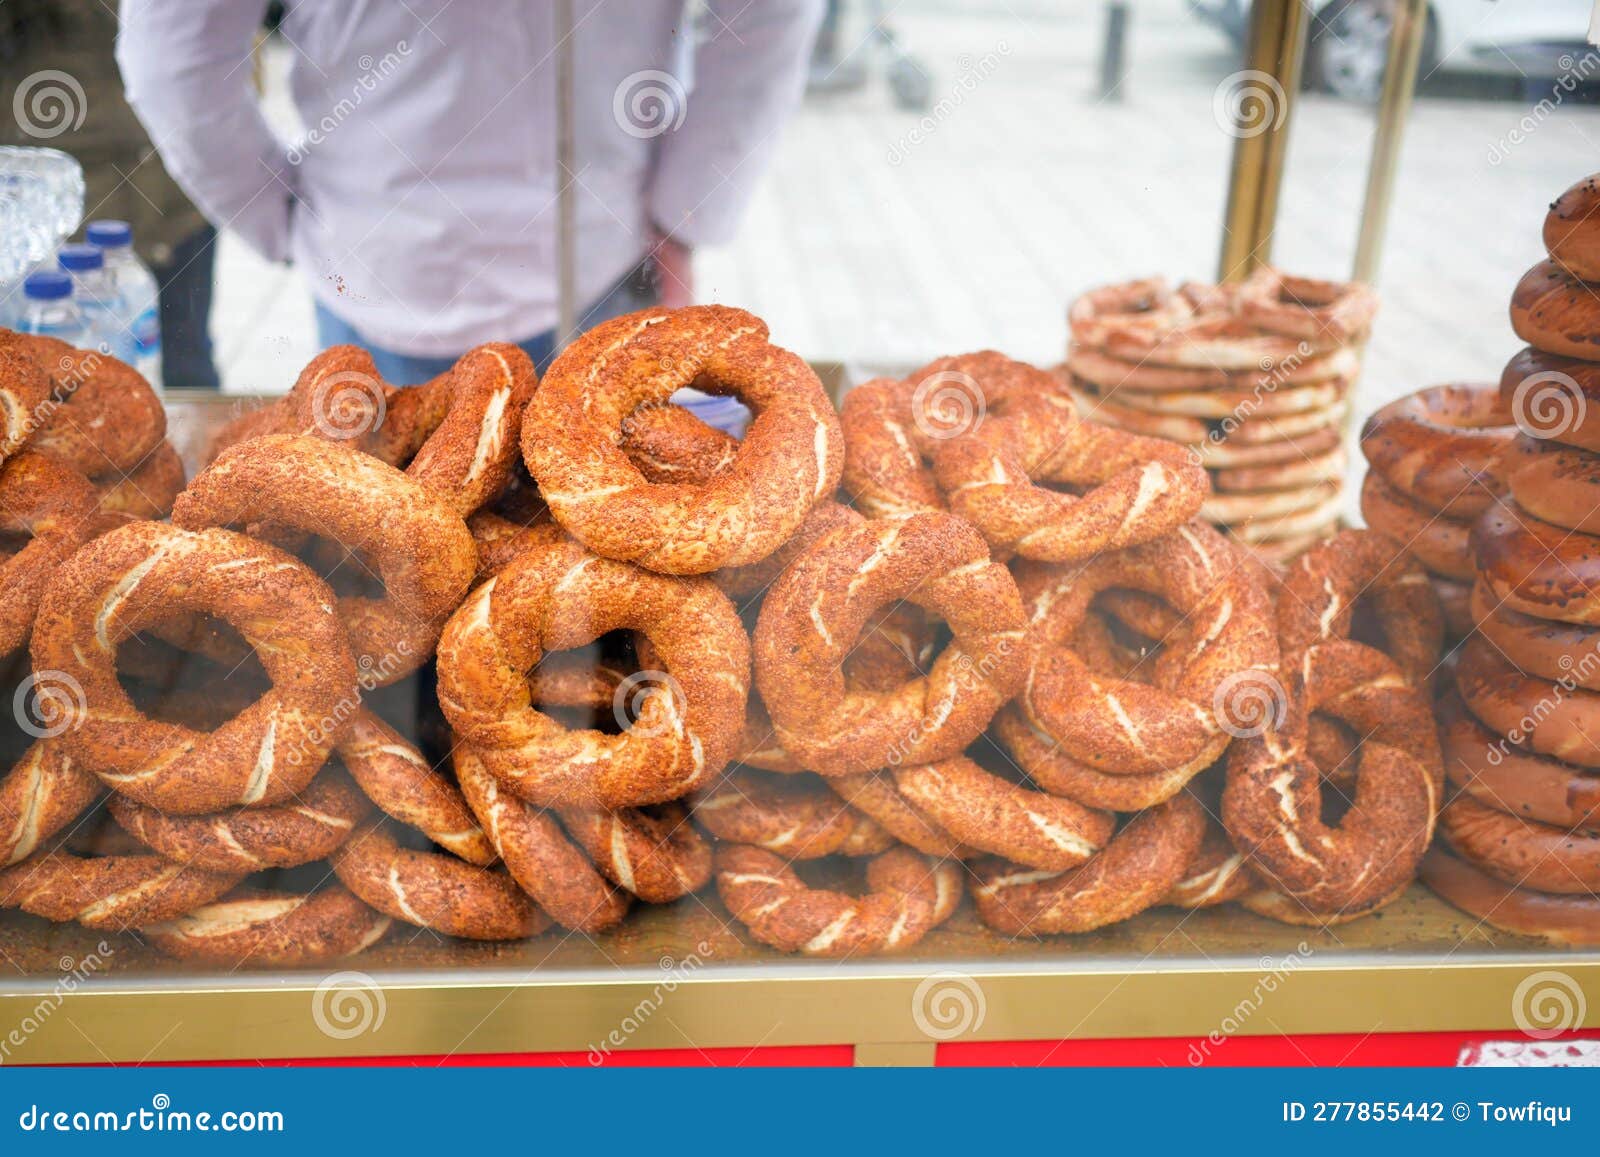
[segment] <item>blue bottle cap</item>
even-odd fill
[[[64,270],[77,272],[94,270],[103,268],[104,258],[102,249],[92,244],[71,244],[60,247],[57,255],[59,267]]]
[[[116,248],[131,245],[132,231],[128,222],[113,219],[91,221],[86,228],[85,235],[88,242],[103,249],[108,248]]]
[[[55,271],[38,271],[28,275],[24,283],[24,293],[26,298],[38,300],[54,300],[70,298],[72,291],[72,280],[66,273]]]

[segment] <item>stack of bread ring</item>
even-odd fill
[[[1509,428],[1500,433],[1495,486],[1479,488],[1486,499],[1469,533],[1474,573],[1469,610],[1477,631],[1461,649],[1453,692],[1439,706],[1448,777],[1457,793],[1440,818],[1442,839],[1426,861],[1425,880],[1446,899],[1488,925],[1565,944],[1600,945],[1600,574],[1594,569],[1600,556],[1600,175],[1578,182],[1551,205],[1542,230],[1547,256],[1521,279],[1511,300],[1511,327],[1526,345],[1505,367],[1495,404]]]
[[[814,373],[747,312],[702,306],[641,312],[600,324],[566,348],[541,381],[517,347],[485,344],[430,383],[396,388],[353,346],[320,353],[282,398],[227,425],[198,474],[168,501],[108,518],[88,489],[92,528],[57,542],[53,522],[16,522],[37,567],[16,648],[31,635],[26,696],[49,729],[0,782],[0,907],[134,933],[167,954],[232,966],[320,962],[399,935],[518,940],[553,926],[592,935],[619,924],[633,903],[714,902],[761,945],[834,957],[909,949],[972,896],[977,918],[1006,936],[1084,932],[1162,905],[1193,909],[1239,900],[1274,918],[1324,925],[1373,911],[1404,887],[1431,832],[1440,776],[1422,691],[1439,646],[1433,590],[1395,542],[1372,533],[1335,536],[1282,578],[1201,518],[1211,479],[1186,447],[1085,420],[1062,378],[990,351],[940,359],[907,377],[859,385],[837,413]],[[669,399],[688,384],[741,400],[755,414],[742,440],[710,428]],[[45,452],[16,485],[66,494]]]
[[[1502,497],[1501,466],[1517,435],[1509,403],[1493,385],[1447,384],[1424,389],[1383,406],[1369,417],[1361,433],[1361,448],[1369,467],[1361,492],[1361,510],[1367,525],[1396,540],[1426,568],[1452,635],[1460,639],[1472,631],[1475,621],[1472,593],[1476,568],[1469,539],[1473,522]]]
[[[1124,431],[1170,439],[1184,445],[1210,475],[1213,488],[1201,515],[1273,562],[1287,561],[1329,532],[1339,520],[1346,462],[1341,429],[1378,298],[1365,284],[1311,280],[1262,266],[1241,282],[1222,286],[1188,283],[1173,288],[1161,277],[1111,285],[1082,294],[1068,309],[1071,338],[1063,372],[1086,416]]]

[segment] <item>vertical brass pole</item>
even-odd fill
[[[1214,108],[1238,114],[1228,129],[1235,137],[1218,275],[1220,281],[1240,280],[1258,265],[1269,260],[1293,106],[1299,88],[1305,41],[1307,8],[1305,0],[1258,0],[1251,8],[1244,69],[1225,80]]]
[[[1426,0],[1396,0],[1383,87],[1380,98],[1353,271],[1354,280],[1372,282],[1376,277],[1381,258],[1405,125],[1411,108],[1426,31]]]
[[[555,346],[559,349],[574,337],[577,321],[576,189],[573,177],[576,170],[575,147],[574,25],[572,0],[556,0],[553,6],[554,32],[556,39],[556,139],[558,185],[557,204],[558,317]]]

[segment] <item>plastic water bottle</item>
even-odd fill
[[[57,252],[57,261],[60,269],[71,277],[73,284],[73,298],[81,312],[87,333],[85,345],[121,357],[120,349],[132,346],[132,338],[124,331],[117,313],[116,291],[105,269],[102,250],[90,244],[63,245]]]
[[[83,314],[73,296],[73,282],[69,275],[61,271],[43,270],[29,274],[24,281],[24,306],[18,327],[22,332],[53,337],[75,346],[83,346],[87,335]]]
[[[154,276],[132,251],[132,229],[126,221],[98,220],[89,223],[86,230],[86,241],[102,250],[105,269],[114,289],[120,330],[128,344],[120,349],[114,346],[112,352],[135,367],[150,382],[159,383],[161,379],[161,341],[159,311],[159,290]]]

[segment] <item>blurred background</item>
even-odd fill
[[[733,243],[696,252],[697,296],[750,308],[768,321],[777,340],[809,357],[879,366],[916,364],[942,353],[985,347],[1046,364],[1063,354],[1065,304],[1087,286],[1139,276],[1214,277],[1221,234],[1247,0],[1077,0],[842,0],[829,6],[800,111],[787,126]],[[1419,96],[1407,131],[1379,287],[1384,297],[1357,412],[1433,381],[1494,378],[1514,347],[1505,306],[1518,276],[1540,255],[1538,231],[1546,203],[1577,178],[1600,167],[1600,56],[1584,44],[1587,0],[1432,0]],[[1307,53],[1308,89],[1295,108],[1273,261],[1297,273],[1344,278],[1351,266],[1389,22],[1387,0],[1311,0],[1315,15]],[[297,271],[259,259],[224,228],[218,245],[211,329],[223,388],[234,393],[280,393],[318,346],[311,303]],[[286,142],[303,135],[287,80],[300,49],[269,14],[250,65],[270,122]],[[312,62],[321,71],[360,79],[361,60]],[[1108,68],[1108,31],[1122,20],[1121,69]]]

